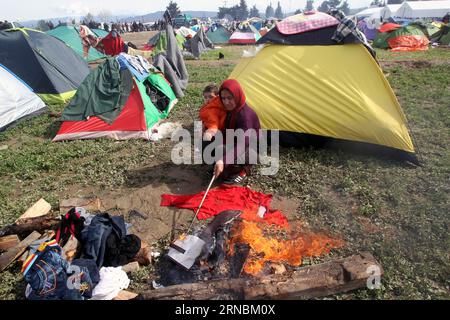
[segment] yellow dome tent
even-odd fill
[[[239,81],[245,92],[248,103],[258,115],[262,128],[362,142],[385,146],[406,152],[408,160],[416,162],[413,145],[407,129],[405,116],[390,86],[378,64],[363,44],[354,41],[340,45],[329,45],[328,40],[322,40],[316,34],[314,37],[319,45],[278,45],[276,38],[287,38],[274,28],[260,41],[273,43],[266,46],[253,57],[242,58],[229,77]],[[332,35],[332,26],[327,32]],[[286,43],[285,39],[279,43]]]

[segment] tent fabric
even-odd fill
[[[273,28],[264,36],[256,43],[263,44],[267,43],[287,45],[336,45],[337,43],[331,39],[336,31],[337,26],[331,26],[324,28],[298,34],[287,36],[280,33],[277,28]],[[354,34],[349,34],[340,44],[356,43],[360,43],[360,40],[353,35]]]
[[[372,16],[376,16],[380,17],[383,7],[372,7],[363,10],[353,15],[359,19],[366,18]]]
[[[401,6],[397,10],[394,17],[401,18],[409,19],[432,18],[442,18],[446,13],[450,12],[450,0],[440,0],[438,1],[407,1],[403,2]]]
[[[137,57],[124,53],[122,53],[115,58],[120,63],[121,70],[126,68],[140,81],[144,81],[148,77],[151,66],[147,60],[143,59],[143,57]]]
[[[428,50],[429,41],[426,37],[414,35],[404,35],[389,39],[388,42],[389,46],[392,48],[391,51],[424,51]]]
[[[377,33],[377,29],[373,28],[370,28],[365,20],[361,20],[358,24],[358,28],[363,32],[367,40],[371,40],[375,39]]]
[[[388,4],[390,5],[385,5],[380,12],[380,18],[384,21],[385,21],[396,14],[397,10],[401,7],[401,4]]]
[[[392,23],[385,23],[387,24],[383,24],[378,30],[383,33],[388,32],[390,32],[397,29],[401,28],[402,26],[398,24]]]
[[[446,25],[443,25],[441,28],[440,32],[437,36],[436,40],[435,41],[444,45],[450,45],[450,26]]]
[[[92,139],[104,137],[120,140],[131,139],[133,138],[150,139],[147,131],[143,106],[141,97],[137,86],[134,86],[119,117],[111,124],[109,124],[95,116],[86,121],[67,121],[63,123],[57,135],[53,140],[54,141],[82,139]]]
[[[214,47],[213,43],[209,40],[204,31],[202,27],[199,30],[193,38],[187,40],[185,44],[186,44],[186,49],[193,54],[194,57],[198,59],[199,58],[201,54],[209,49],[213,49]]]
[[[281,34],[286,35],[290,35],[297,34],[327,27],[337,25],[339,24],[339,21],[335,18],[327,14],[320,12],[310,12],[308,13],[303,13],[291,16],[287,18],[276,24],[276,27]]]
[[[247,20],[249,24],[256,28],[255,29],[259,31],[263,26],[264,20],[262,18],[256,17],[252,17]]]
[[[268,33],[270,29],[266,27],[262,28],[259,30],[259,32],[261,36],[262,37]]]
[[[47,103],[65,103],[71,98],[84,79],[89,73],[89,66],[83,59],[63,42],[60,40],[42,32],[29,29],[14,29],[16,30],[0,31],[0,62],[26,83],[37,94]]]
[[[152,49],[152,55],[156,55],[167,50],[167,42],[168,44],[167,36],[167,32],[163,31],[161,31],[150,39],[149,38],[148,44]],[[176,40],[176,42],[180,50],[182,50],[186,39],[180,34],[178,34],[174,36]]]
[[[206,35],[210,41],[214,44],[223,44],[228,43],[229,40],[231,36],[231,32],[227,30],[224,26],[215,24],[211,26],[206,33]]]
[[[261,37],[258,31],[251,25],[246,25],[245,27],[241,29],[237,29],[231,36],[228,42],[228,43],[235,44],[255,44]]]
[[[7,69],[7,68],[0,64],[0,131],[4,130],[9,126],[24,118],[36,115],[45,111],[46,110],[46,106],[42,100],[37,95],[33,93],[30,87],[29,87]]]
[[[121,109],[125,104],[130,93],[132,85],[132,80],[131,73],[127,69],[121,72],[119,64],[114,58],[110,57],[87,76],[75,97],[71,100],[70,104],[65,108],[61,117],[61,121],[72,121],[85,120],[92,116],[96,116],[109,124],[113,123]]]
[[[83,47],[82,40],[80,36],[79,31],[73,26],[60,26],[46,32],[46,34],[50,35],[57,38],[62,41],[71,48],[81,57],[83,57]],[[89,48],[87,60],[89,62],[105,58],[105,55],[104,55],[93,47],[92,46]]]
[[[427,41],[427,37],[421,29],[421,28],[413,24],[412,24],[396,29],[390,32],[379,32],[375,38],[373,42],[373,46],[379,48],[386,49],[391,48],[390,43],[389,45],[389,40],[402,36],[415,36],[423,38],[422,44]]]
[[[110,33],[102,29],[91,29],[91,30],[96,36],[101,38],[105,37]]]
[[[116,56],[120,54],[120,53],[124,51],[124,45],[125,45],[123,40],[117,31],[113,30],[105,37],[100,40],[99,44],[99,48],[106,54],[110,56]]]
[[[101,119],[97,116],[93,116],[84,121],[64,121],[53,141],[58,141],[82,139],[86,139],[109,138],[117,140],[138,139],[150,140],[151,130],[159,121],[166,118],[174,106],[177,102],[175,95],[166,81],[160,74],[150,74],[143,82],[133,79],[132,82],[133,87],[130,93],[126,98],[126,102],[116,119],[110,124]],[[148,85],[166,98],[169,101],[163,110],[158,109],[147,92]],[[108,91],[103,93],[107,95]],[[92,94],[97,94],[97,91]]]
[[[385,146],[409,153],[414,153],[414,148],[407,129],[405,116],[381,69],[362,44],[350,44],[331,46],[289,46],[273,45],[264,47],[255,57],[242,59],[230,76],[241,84],[246,94],[248,103],[258,115],[262,128],[307,134],[375,144]]]
[[[163,73],[170,83],[177,98],[180,98],[184,96],[184,91],[187,87],[189,78],[186,66],[180,49],[174,34],[172,25],[167,24],[166,28],[167,46],[166,52],[158,54],[154,59],[153,65]]]
[[[422,30],[422,31],[427,37],[429,39],[435,38],[440,32],[441,28],[440,26],[430,23],[416,22],[414,22],[409,25],[411,25],[416,26]]]
[[[194,37],[196,34],[196,32],[191,29],[187,28],[183,26],[176,30],[176,33],[181,35],[186,39]]]

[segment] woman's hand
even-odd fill
[[[215,134],[215,132],[210,130],[206,130],[203,135],[203,140],[206,141],[211,141]]]
[[[214,175],[216,178],[223,172],[224,168],[224,162],[222,160],[218,160],[215,165],[214,170]]]
[[[212,132],[205,131],[205,133],[203,135],[203,141],[211,141],[213,136],[211,133]]]

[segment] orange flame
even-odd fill
[[[245,273],[253,275],[258,275],[264,267],[266,262],[286,262],[293,266],[297,266],[301,265],[303,257],[311,257],[318,256],[325,253],[329,253],[331,249],[339,247],[344,243],[340,240],[332,239],[324,235],[303,232],[295,234],[290,231],[287,234],[285,229],[275,226],[249,221],[242,221],[236,224],[232,231],[229,243],[229,254],[234,254],[234,243],[247,243],[250,247],[250,251],[243,269]],[[267,235],[264,233],[272,233]]]

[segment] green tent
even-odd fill
[[[450,45],[450,28],[447,26],[446,30],[444,30],[445,34],[443,33],[438,42],[445,45]]]
[[[210,27],[207,32],[206,35],[210,41],[214,44],[227,44],[231,36],[231,32],[227,30],[224,26],[220,25],[216,25]]]
[[[166,51],[167,47],[167,37],[165,29],[164,31],[161,31],[150,39],[148,42],[149,46],[153,47],[152,54],[155,55],[161,52]],[[179,46],[181,50],[183,49],[183,45],[186,40],[181,34],[177,34],[176,37]]]
[[[429,39],[435,38],[439,33],[441,29],[437,26],[432,23],[426,23],[418,21],[410,24],[410,26],[416,26],[422,30],[422,31],[428,38]]]
[[[105,37],[110,33],[102,29],[91,29],[92,33],[93,31],[95,35],[96,34],[97,37],[101,37],[101,38]]]
[[[160,73],[151,73],[141,81],[134,77],[128,69],[121,70],[118,62],[113,58],[108,58],[104,63],[90,73],[80,87],[75,96],[63,112],[61,119],[63,122],[59,131],[53,141],[85,139],[92,139],[104,137],[120,140],[133,139],[150,139],[152,128],[161,120],[167,118],[171,110],[177,102],[175,95],[169,84]]]
[[[89,67],[85,60],[82,58],[62,41],[43,32],[25,28],[20,29],[12,29],[4,31],[0,31],[0,64],[2,64],[29,86],[37,94],[48,104],[59,104],[64,103],[71,99],[78,88],[90,71]]]
[[[56,28],[46,32],[47,34],[55,37],[61,40],[74,50],[79,56],[83,57],[83,48],[82,41],[79,35],[79,32],[77,28],[73,26],[60,26]],[[105,55],[101,53],[91,46],[89,49],[87,61],[89,62],[105,58]]]
[[[385,49],[391,48],[390,47],[388,43],[388,40],[401,36],[407,36],[411,35],[426,36],[425,34],[419,26],[411,24],[397,29],[390,32],[378,32],[373,42],[373,47]]]
[[[434,36],[433,41],[433,42],[437,42],[443,45],[450,45],[450,26],[445,24],[443,25],[442,25],[438,33]]]

